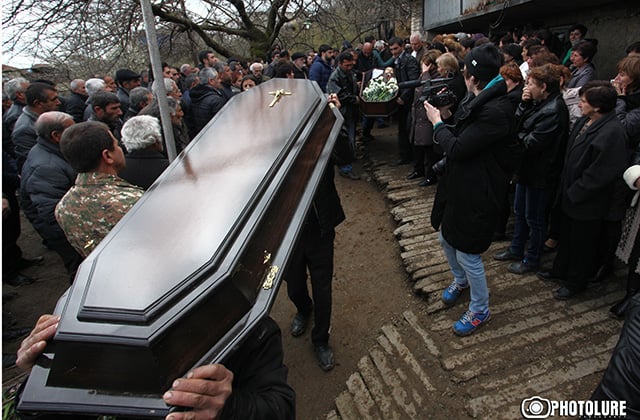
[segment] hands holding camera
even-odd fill
[[[427,101],[425,100],[423,104],[426,111],[427,117],[432,124],[433,125],[437,124],[438,122],[442,122],[443,119],[448,119],[452,115],[451,110],[453,103],[440,108],[437,108]]]
[[[439,122],[442,122],[442,115],[440,109],[437,108],[432,105],[427,101],[425,100],[423,104],[424,107],[426,112],[427,117],[432,124],[433,125],[434,125]]]

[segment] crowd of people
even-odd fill
[[[509,246],[492,257],[509,263],[508,271],[517,275],[534,272],[542,280],[559,282],[552,296],[560,300],[574,299],[592,283],[604,281],[613,271],[616,254],[628,265],[626,296],[610,310],[617,319],[629,314],[640,289],[639,215],[636,190],[640,187],[640,42],[621,51],[616,75],[599,75],[594,65],[598,40],[586,38],[587,28],[579,23],[569,28],[569,44],[562,46],[546,28],[530,33],[509,33],[493,41],[481,34],[440,34],[429,41],[418,32],[405,39],[394,37],[385,42],[370,36],[354,47],[346,40],[339,50],[323,43],[316,51],[290,52],[274,45],[264,60],[219,59],[211,50],[198,53],[199,65],[163,66],[163,79],[149,81],[149,71],[117,70],[114,75],[69,81],[69,95],[59,96],[55,81],[15,78],[3,84],[3,283],[15,286],[34,282],[20,270],[41,261],[23,258],[16,241],[20,231],[18,212],[21,208],[47,247],[60,255],[72,281],[80,263],[169,165],[160,119],[158,93],[166,93],[177,152],[185,148],[231,98],[272,78],[295,78],[313,80],[343,114],[344,122],[332,160],[340,175],[357,180],[352,164],[358,156],[356,143],[373,141],[372,128],[385,126],[387,119],[360,115],[361,88],[374,69],[390,68],[401,87],[393,101],[396,113],[398,165],[413,164],[407,178],[424,186],[437,185],[431,220],[449,264],[453,280],[442,293],[442,302],[452,307],[468,289],[471,303],[452,327],[455,335],[468,336],[490,320],[489,290],[481,255],[493,241],[506,239],[506,224],[513,210],[514,230]],[[345,217],[328,168],[286,275],[288,294],[298,310],[289,333],[302,336],[311,317],[314,321],[312,339],[317,360],[323,371],[334,368],[333,352],[329,344],[334,229]],[[200,380],[224,381],[225,387],[217,387],[194,407],[214,413],[240,410],[237,394],[256,406],[253,414],[272,412],[284,419],[294,411],[294,392],[288,387],[279,346],[270,360],[275,395],[254,397],[230,392],[251,375],[234,375],[233,367],[219,365],[195,371],[165,395],[167,403],[183,405],[188,400],[180,389],[197,389]],[[55,330],[55,317],[46,316],[23,343],[17,363],[27,371]],[[552,267],[542,268],[542,253],[557,252]],[[265,320],[272,339],[279,342],[279,333]],[[311,297],[307,285],[307,269],[311,279]],[[404,88],[402,82],[421,82]]]

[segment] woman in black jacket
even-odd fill
[[[518,171],[514,205],[515,221],[514,234],[509,248],[495,255],[496,261],[516,260],[507,269],[512,273],[519,274],[536,271],[540,263],[546,230],[546,210],[553,190],[559,178],[561,155],[564,151],[568,129],[569,114],[560,91],[560,73],[551,63],[530,70],[527,83],[523,90],[522,99],[515,116],[519,121],[518,138],[525,148],[524,158]]]
[[[610,209],[610,202],[614,189],[615,182],[619,180],[628,165],[628,156],[624,129],[615,115],[616,92],[608,82],[592,81],[580,89],[580,106],[583,116],[575,125],[569,138],[560,187],[560,203],[563,215],[558,252],[554,261],[552,271],[539,273],[539,277],[546,280],[557,277],[565,284],[554,292],[554,298],[561,300],[567,300],[585,289],[589,278],[594,274],[597,267],[598,240],[603,228],[605,219]]]

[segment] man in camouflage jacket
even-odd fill
[[[142,196],[144,191],[118,177],[117,173],[125,167],[124,154],[116,139],[104,123],[90,121],[74,125],[65,130],[60,144],[63,155],[78,174],[75,184],[64,196],[56,207],[55,213],[56,219],[73,247],[84,257],[92,251],[126,213]]]

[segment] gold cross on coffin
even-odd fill
[[[274,95],[274,98],[270,104],[269,107],[273,107],[277,103],[278,103],[282,96],[287,96],[292,94],[291,92],[287,92],[283,89],[278,89],[278,90],[270,92],[269,93],[270,95]]]

